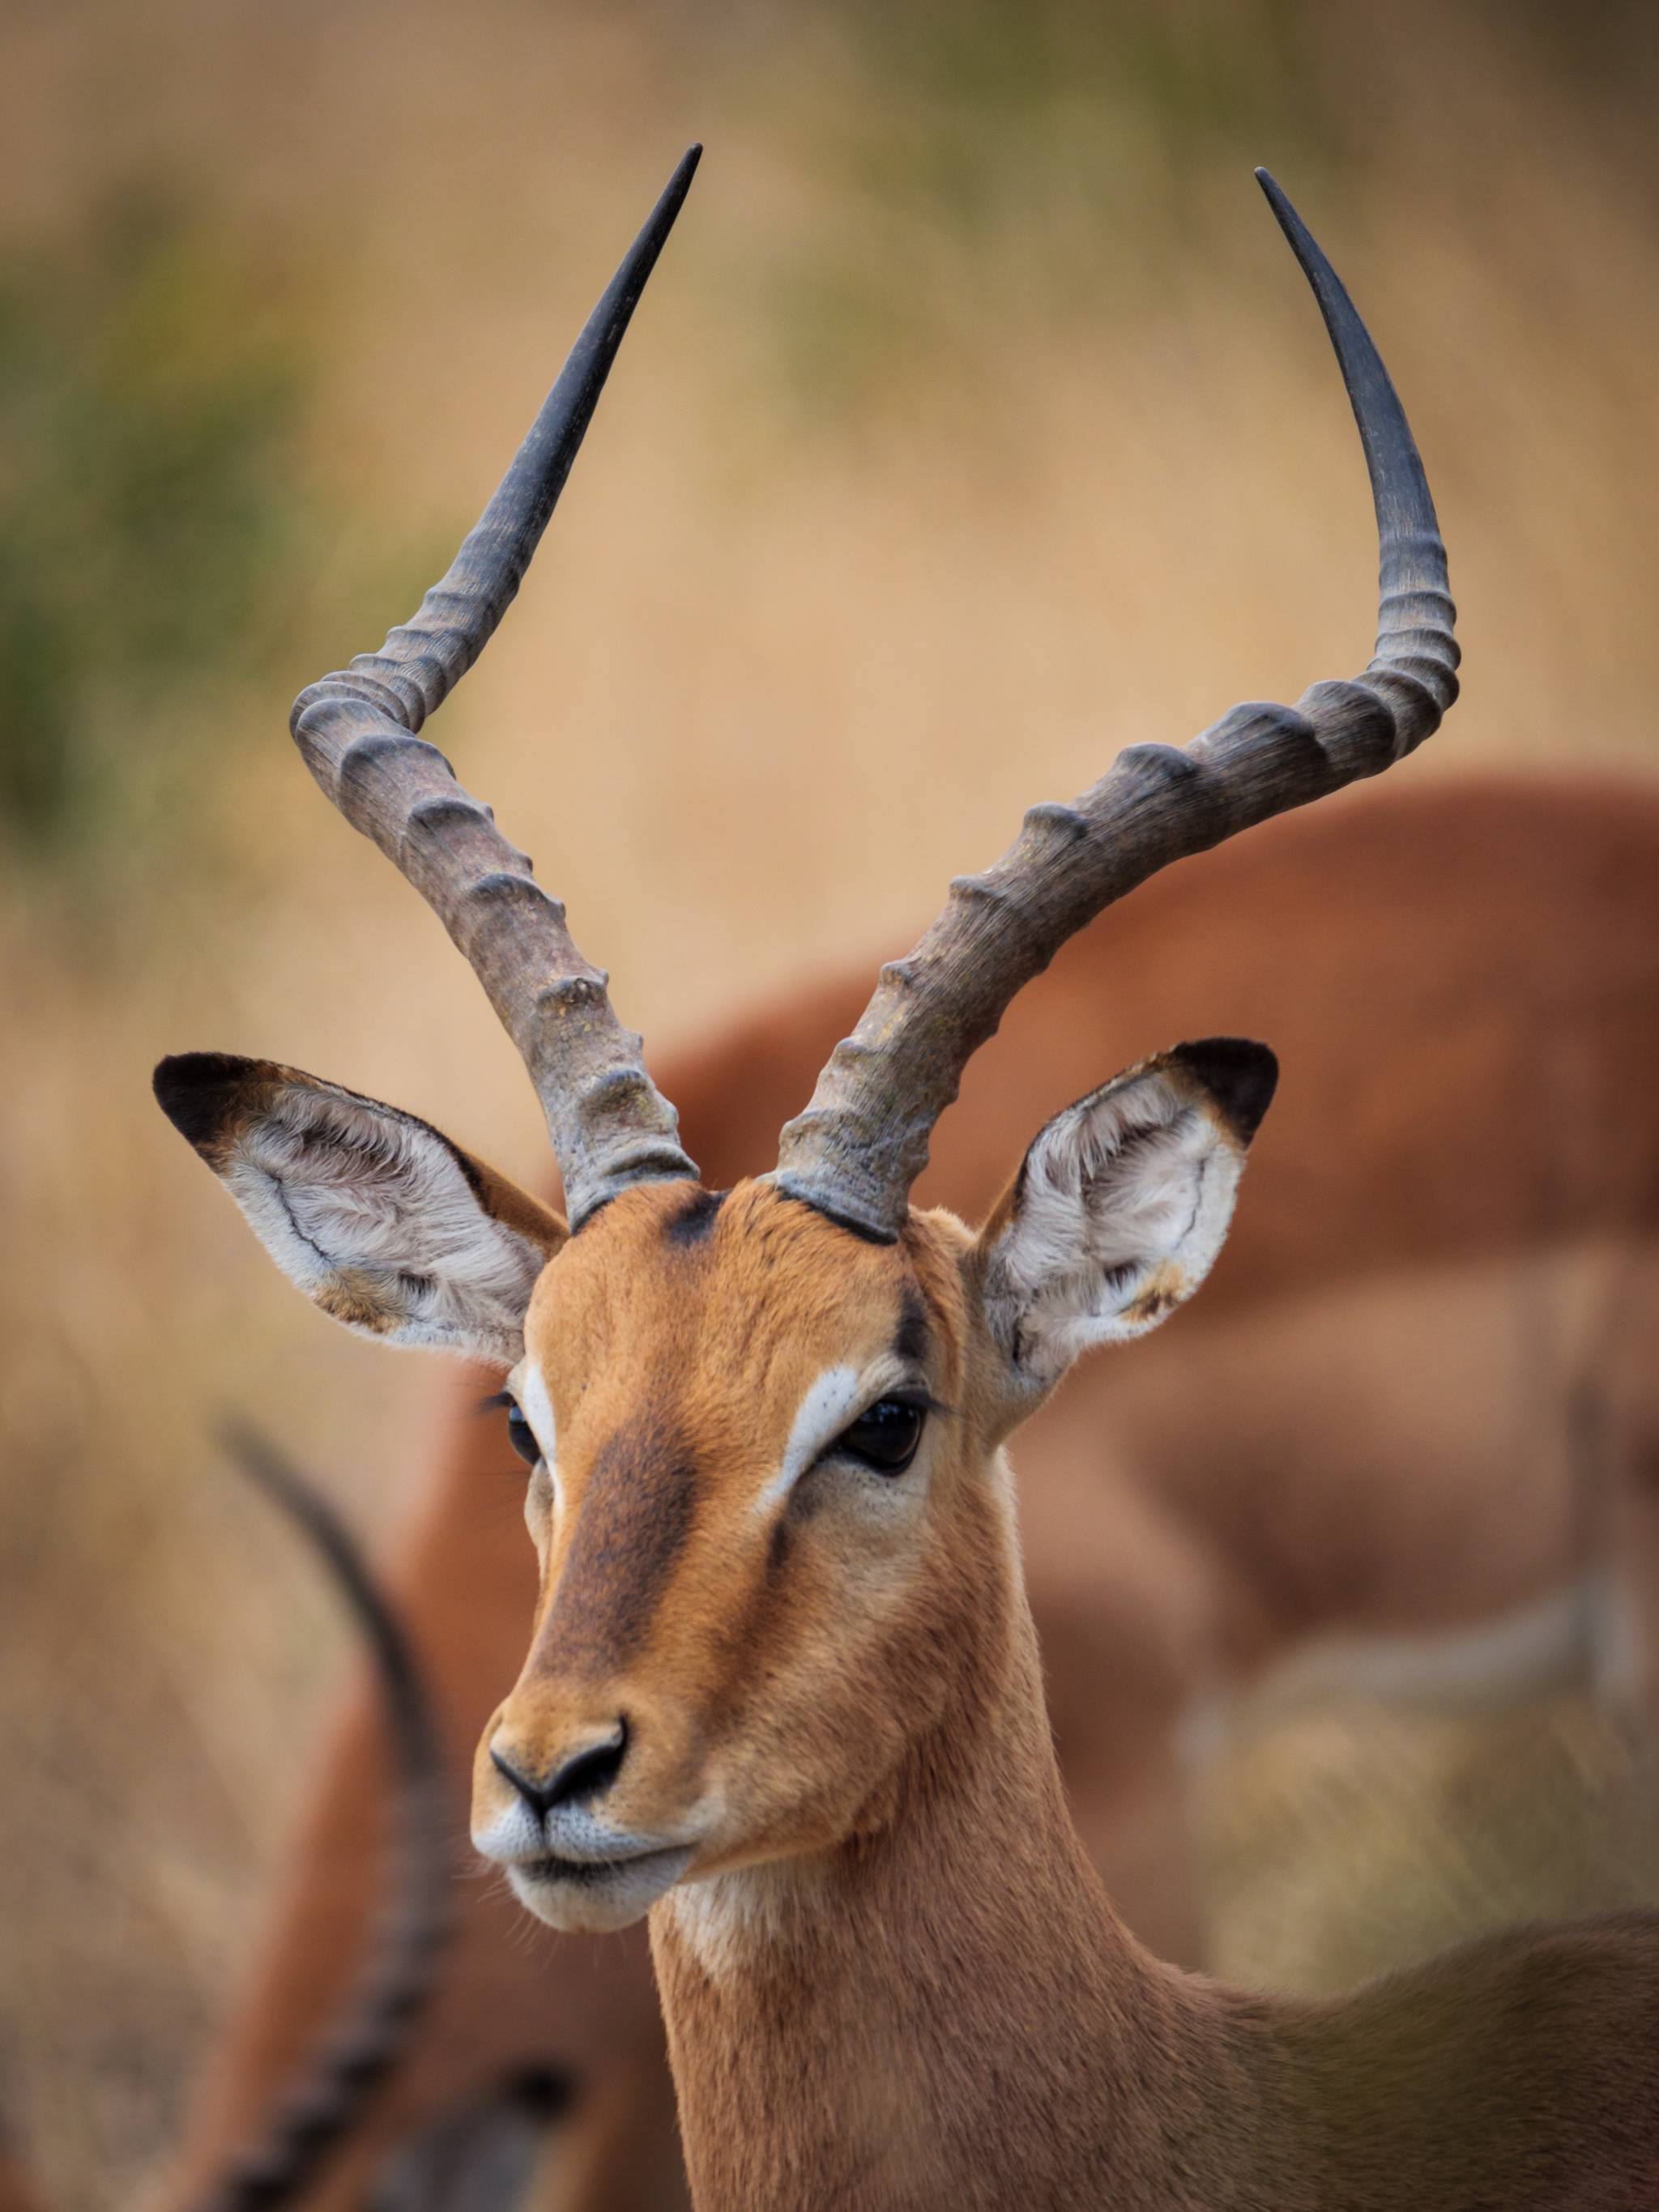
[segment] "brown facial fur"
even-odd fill
[[[667,1185],[625,1193],[586,1227],[541,1278],[526,1325],[526,1360],[538,1367],[557,1418],[557,1498],[532,1518],[542,1563],[541,1592],[529,1656],[515,1690],[486,1730],[475,1770],[476,1817],[498,1811],[504,1785],[489,1755],[505,1741],[520,1771],[545,1774],[583,1734],[626,1715],[631,1747],[602,1812],[617,1827],[664,1837],[699,1833],[698,1868],[820,1847],[879,1817],[905,1731],[936,1713],[945,1693],[938,1597],[998,1542],[1001,1505],[962,1479],[975,1413],[963,1402],[966,1304],[957,1264],[966,1236],[947,1215],[920,1219],[897,1247],[872,1246],[762,1183],[746,1183],[715,1210],[694,1205],[701,1233],[685,1236],[686,1191]],[[836,1464],[805,1472],[786,1498],[767,1504],[806,1394],[827,1368],[872,1369],[926,1347],[927,1389],[947,1411],[931,1413],[915,1465],[897,1479]]]

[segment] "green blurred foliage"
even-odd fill
[[[1315,141],[1329,152],[1336,137],[1317,97],[1316,43],[1308,38],[1304,12],[1282,0],[1190,0],[1177,8],[1157,0],[1080,7],[1073,0],[929,0],[908,9],[853,0],[847,13],[871,76],[904,103],[915,127],[872,137],[866,151],[872,181],[887,192],[922,198],[966,230],[1024,217],[1057,189],[1088,197],[1098,215],[1103,185],[1127,182],[1128,161],[1144,180],[1148,146],[1158,149],[1170,174],[1189,173],[1216,158],[1259,160]]]
[[[199,210],[173,194],[130,189],[106,204],[72,246],[15,253],[0,263],[0,835],[18,860],[72,872],[99,865],[169,796],[208,735],[210,700],[268,662],[295,609],[302,553],[314,527],[299,456],[308,368],[272,267],[230,247]]]
[[[988,295],[1039,327],[1121,307],[1126,287],[1140,294],[1175,277],[1170,241],[1200,210],[1218,173],[1233,184],[1258,161],[1288,165],[1304,194],[1324,190],[1353,149],[1352,119],[1322,94],[1326,64],[1304,9],[1285,0],[1123,0],[1123,4],[1079,6],[1073,0],[840,0],[822,12],[826,65],[799,125],[830,185],[822,222],[793,225],[775,241],[763,275],[780,386],[820,428],[895,385],[908,361],[924,362],[936,392],[940,360],[969,351],[953,343],[951,318]]]

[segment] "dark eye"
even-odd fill
[[[507,1408],[507,1425],[509,1438],[515,1451],[528,1465],[534,1466],[541,1457],[540,1447],[521,1407],[515,1402],[509,1402]]]
[[[877,1402],[839,1437],[835,1449],[862,1462],[878,1473],[892,1476],[903,1472],[910,1464],[917,1450],[925,1419],[925,1407],[908,1401],[890,1397]]]

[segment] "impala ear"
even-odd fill
[[[216,1054],[192,1054],[164,1059],[155,1073],[155,1093],[166,1115],[222,1181],[276,1264],[325,1312],[349,1327],[395,1344],[435,1347],[510,1364],[521,1356],[523,1321],[538,1275],[566,1240],[566,1225],[556,1215],[420,1119],[285,1066]]]
[[[1035,1139],[1015,1180],[978,1237],[982,1310],[1022,1391],[1048,1390],[1085,1349],[1143,1334],[1191,1296],[1207,1274],[1225,1237],[1247,1150],[1274,1093],[1278,1062],[1264,1045],[1220,1037],[1179,1046],[1131,1069],[1054,1117]]]

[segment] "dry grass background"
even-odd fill
[[[1000,851],[1029,799],[1081,788],[1127,741],[1185,738],[1237,696],[1286,696],[1364,659],[1371,548],[1353,434],[1314,313],[1248,174],[1267,159],[1303,204],[1380,333],[1431,465],[1465,618],[1468,702],[1412,775],[1494,763],[1655,772],[1659,179],[1650,137],[1657,52],[1637,9],[1406,4],[1388,13],[1268,0],[1122,0],[1111,12],[1000,0],[705,6],[162,0],[144,9],[20,0],[0,23],[0,252],[97,301],[122,283],[121,239],[88,261],[112,204],[159,191],[175,212],[161,275],[125,319],[80,325],[98,391],[266,362],[291,398],[247,512],[273,541],[240,617],[246,655],[191,635],[128,697],[118,662],[86,696],[102,799],[9,847],[0,907],[0,1203],[7,1263],[0,1286],[0,2092],[62,2206],[118,2205],[167,2141],[188,2073],[227,2001],[345,1643],[309,1566],[215,1459],[210,1417],[232,1404],[268,1422],[377,1529],[392,1525],[427,1464],[442,1379],[336,1333],[284,1287],[148,1098],[158,1054],[201,1045],[272,1054],[412,1106],[529,1181],[544,1157],[532,1101],[472,981],[402,884],[319,800],[283,735],[291,693],[401,616],[495,478],[582,315],[684,142],[703,136],[709,155],[524,602],[444,718],[442,742],[560,890],[625,1012],[657,1042],[808,967],[899,943],[951,872]],[[121,568],[97,525],[98,446],[68,441],[76,649],[165,550],[198,494],[161,467]],[[1346,1737],[1300,1742],[1297,1773],[1366,1767]],[[2,494],[33,433],[14,404]]]

